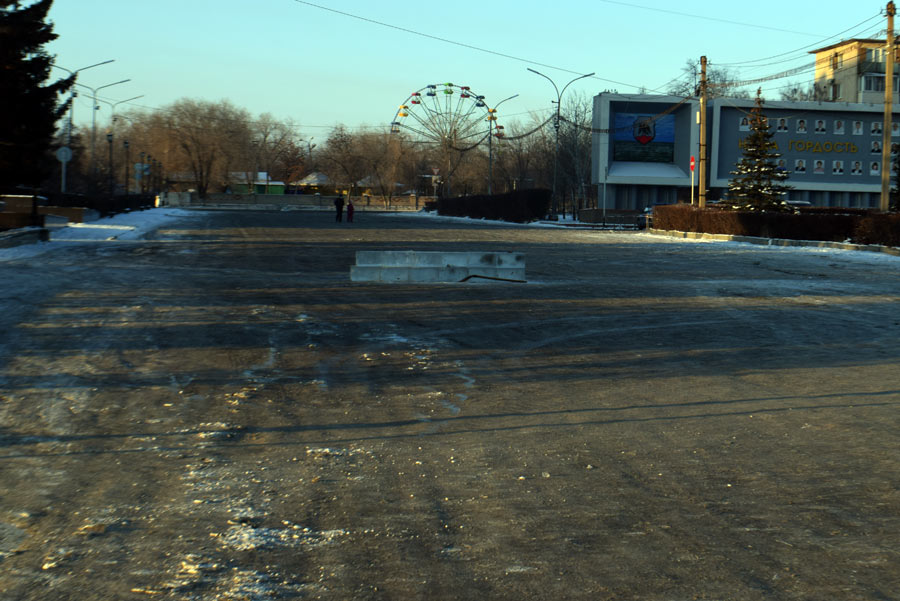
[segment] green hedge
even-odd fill
[[[437,208],[440,215],[469,217],[523,223],[532,221],[545,217],[549,211],[552,193],[545,189],[531,189],[516,191],[500,195],[480,195],[438,199]]]
[[[900,245],[900,215],[871,212],[863,209],[823,208],[803,209],[797,213],[759,212],[736,211],[715,207],[704,209],[682,204],[658,206],[654,208],[653,225],[654,229],[800,240],[849,241],[861,244]]]

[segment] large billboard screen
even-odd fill
[[[674,115],[666,115],[659,117],[652,115],[629,113],[617,113],[614,117],[614,139],[613,161],[653,162],[658,163],[674,163],[675,131],[675,120]]]

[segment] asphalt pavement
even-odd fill
[[[700,600],[893,599],[900,588],[898,468],[900,464],[900,258],[855,252],[677,241],[634,232],[579,231],[358,213],[355,224],[335,223],[331,213],[195,211],[133,237],[60,243],[49,252],[0,262],[0,550],[0,600],[89,599],[585,599]],[[527,282],[403,285],[350,282],[349,270],[357,250],[465,250],[525,252]]]

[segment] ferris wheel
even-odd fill
[[[391,133],[410,132],[414,137],[426,142],[430,142],[446,150],[464,152],[477,146],[492,134],[502,138],[502,127],[496,125],[496,110],[489,108],[483,95],[475,94],[469,86],[459,86],[452,83],[428,85],[412,93],[399,107],[391,124]]]

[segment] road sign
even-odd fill
[[[693,156],[691,156],[690,161],[690,170],[693,171],[695,170],[695,157]]]
[[[58,149],[56,153],[56,158],[62,163],[66,163],[71,161],[73,155],[72,151],[69,147],[63,146]]]

